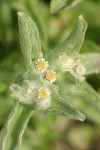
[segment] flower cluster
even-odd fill
[[[38,61],[36,63],[36,68],[43,73],[45,73],[45,79],[51,82],[52,83],[56,81],[56,72],[55,72],[52,70],[47,70],[49,66],[47,61],[46,60],[42,58],[43,59],[38,59]]]
[[[79,63],[75,63],[72,68],[71,72],[74,76],[77,80],[78,78],[78,82],[79,80],[80,82],[84,80],[85,79],[84,75],[85,75],[86,70],[85,66]]]
[[[36,63],[36,67],[42,74],[43,72],[44,78],[45,79],[51,83],[55,82],[56,80],[56,72],[55,72],[52,70],[48,70],[49,65],[47,61],[43,58],[42,59],[38,59]],[[41,107],[44,109],[47,109],[50,105],[51,97],[50,96],[50,92],[48,88],[44,87],[40,87],[39,89],[38,87],[38,102],[39,100],[38,107],[42,108]]]
[[[36,105],[38,109],[44,110],[50,107],[51,103],[51,91],[49,87],[50,86],[56,81],[56,72],[51,69],[50,70],[49,64],[44,58],[40,58],[42,59],[38,59],[35,63],[34,61],[34,67],[36,72],[38,72],[39,70],[40,74],[38,75],[36,74],[35,76],[39,76],[39,78],[35,79],[34,76],[34,73],[32,76],[34,77],[31,80],[23,80],[26,81],[27,85],[25,88],[25,86],[23,87],[13,85],[11,89],[12,93],[15,93],[12,91],[16,90],[14,97],[16,97],[16,99],[20,99],[20,96],[23,101],[28,103],[31,104],[35,102]],[[73,59],[69,57],[66,57],[66,60],[64,60],[65,64],[64,69],[67,69],[64,71],[68,71],[72,74],[77,78],[82,79],[82,77],[85,73],[85,68],[82,64],[76,63],[75,63]],[[41,79],[42,76],[42,81]],[[13,94],[12,95],[13,97]]]
[[[76,74],[80,76],[83,76],[84,75],[86,71],[85,67],[81,64],[76,64],[78,65],[75,65],[73,69],[75,73]]]
[[[84,76],[86,71],[85,66],[80,63],[79,64],[79,60],[75,61],[72,57],[68,56],[64,53],[59,56],[59,60],[61,64],[62,70],[65,71],[69,71],[76,79],[85,78],[82,76]]]
[[[28,97],[31,97],[32,98],[33,96],[38,108],[43,110],[48,108],[49,106],[50,108],[51,100],[51,95],[50,97],[51,93],[50,90],[46,84],[44,82],[42,85],[38,82],[33,80],[31,81],[27,81],[28,85],[28,87],[26,91]],[[55,71],[49,69],[48,71],[49,66],[48,62],[43,58],[40,59],[38,59],[35,63],[35,68],[42,73],[43,77],[43,83],[45,79],[46,81],[47,79],[48,83],[54,83],[56,80],[56,72],[53,72]]]
[[[43,58],[40,58],[42,59],[38,59],[35,63],[34,61],[34,68],[35,70],[33,74],[31,74],[32,78],[29,77],[27,80],[27,77],[24,81],[23,85],[21,86],[16,84],[12,84],[12,86],[10,88],[12,92],[12,97],[13,97],[19,100],[19,101],[23,101],[23,102],[28,104],[30,105],[35,104],[36,108],[39,109],[44,110],[50,107],[51,103],[51,92],[50,87],[54,85],[52,85],[56,80],[56,72],[55,72],[52,70],[50,70],[48,62]],[[37,79],[33,78],[37,76]],[[38,70],[40,73],[37,74]],[[30,72],[27,73],[30,74]]]

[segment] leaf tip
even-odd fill
[[[81,21],[84,20],[83,16],[81,15],[80,14],[79,18]]]
[[[80,24],[83,24],[87,27],[88,24],[87,23],[82,15],[81,16],[80,14],[79,19]]]
[[[18,11],[17,14],[17,16],[21,16],[20,17],[24,15],[24,13],[20,11]]]
[[[80,118],[79,119],[80,121],[84,121],[86,118],[84,114],[80,113]]]
[[[58,13],[58,9],[56,5],[55,6],[54,1],[51,1],[50,6],[50,12],[51,14],[55,14]]]

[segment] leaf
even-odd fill
[[[24,107],[23,105],[16,103],[15,107],[11,114],[10,115],[4,128],[2,133],[2,137],[0,143],[0,149],[5,150],[15,150],[13,149],[19,150],[21,145],[22,137],[27,124],[30,118],[33,113],[33,109],[32,111],[29,107]]]
[[[58,85],[59,83],[64,86],[67,87],[62,89],[66,90],[65,89],[69,86],[70,88],[70,85],[76,85],[76,80],[74,76],[69,72],[62,72],[58,74],[57,77],[57,81]],[[59,81],[59,82],[58,83],[58,81]]]
[[[83,43],[85,34],[87,28],[87,24],[83,17],[80,15],[79,18],[79,20],[77,24],[73,30],[72,31],[68,38],[66,39],[55,48],[51,51],[51,55],[54,55],[52,54],[58,55],[65,52],[69,55],[78,55],[81,47]]]
[[[59,92],[61,96],[65,99],[69,99],[69,101],[73,103],[74,100],[81,101],[87,102],[85,103],[90,106],[90,107],[94,109],[98,112],[100,112],[100,98],[99,96],[89,84],[85,81],[75,83],[75,82],[72,83],[71,81],[70,83],[72,84],[69,84],[70,79],[70,76],[69,79],[67,73],[62,73],[61,76],[65,76],[65,78],[62,78],[62,82],[57,81],[57,83],[59,86]],[[63,87],[65,86],[66,88]]]
[[[99,111],[97,111],[90,106],[92,105],[87,104],[86,101],[81,100],[83,99],[79,99],[76,97],[74,97],[74,100],[72,102],[73,105],[77,107],[75,108],[77,108],[85,114],[88,119],[100,125],[100,116],[99,118],[100,114],[97,112]]]
[[[51,13],[55,13],[66,8],[71,8],[75,6],[75,5],[81,1],[82,0],[52,0],[51,2],[51,6],[50,7]]]
[[[100,99],[96,92],[91,88],[93,87],[89,87],[91,86],[85,82],[84,84],[83,82],[79,84],[75,87],[74,85],[74,88],[70,89],[73,91],[68,94],[71,94],[71,99],[70,99],[73,105],[75,106],[86,115],[86,117],[93,121],[98,123],[99,125],[100,123],[99,115],[100,113]]]
[[[61,63],[59,57],[63,55],[64,55],[64,59],[67,60],[68,56],[72,57],[74,58],[78,56],[80,50],[84,40],[85,33],[87,28],[87,24],[83,17],[81,16],[79,16],[79,20],[76,26],[71,33],[68,38],[67,38],[55,48],[49,52],[49,55],[48,52],[46,57],[48,61],[49,60],[50,65],[55,68],[60,68],[60,71],[62,66],[61,67],[62,62],[64,66],[65,62],[62,58]],[[55,67],[56,66],[58,67]]]
[[[74,119],[82,121],[84,121],[85,117],[82,113],[80,113],[78,109],[77,109],[66,100],[65,100],[56,93],[54,93],[52,97],[53,101],[52,99],[52,104],[50,108],[46,110],[46,113],[51,114],[58,114],[66,116],[68,118]]]
[[[98,53],[87,53],[80,55],[80,60],[83,65],[84,65],[86,69],[86,73],[84,74],[88,75],[96,73],[99,73],[100,71],[100,54]]]
[[[47,52],[47,45],[46,45],[48,40],[48,36],[47,25],[47,21],[49,14],[48,8],[47,8],[43,2],[43,1],[34,0],[34,1],[29,0],[29,1],[24,2],[26,3],[25,13],[27,10],[32,17],[36,23],[37,26],[40,34],[41,40],[41,44],[44,52],[46,50]]]
[[[18,12],[18,16],[19,32],[20,38],[21,50],[25,61],[26,67],[30,67],[32,63],[32,58],[35,59],[41,57],[42,57],[41,45],[40,42],[38,30],[35,24],[30,17],[21,12]]]
[[[88,83],[84,81],[85,82],[81,82],[78,84],[77,85],[74,89],[74,93],[77,93],[74,95],[79,96],[81,96],[79,97],[87,102],[87,104],[92,105],[90,106],[96,110],[96,111],[100,112],[100,97],[99,96],[95,91]]]

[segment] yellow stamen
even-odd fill
[[[45,87],[40,87],[42,88],[38,89],[38,98],[40,99],[44,99],[48,97],[49,93],[48,93],[47,89],[43,88]]]
[[[46,61],[44,60],[46,59],[41,58],[43,59],[38,59],[37,63],[36,61],[36,66],[38,69],[39,70],[43,72],[44,70],[45,72],[48,66],[48,62]]]
[[[55,82],[56,78],[56,73],[52,70],[48,70],[46,73],[46,79],[51,82]]]

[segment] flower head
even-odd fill
[[[84,75],[86,71],[85,67],[81,64],[77,65],[73,68],[73,69],[75,73],[76,74],[80,76],[83,76]]]
[[[70,56],[66,56],[66,54],[64,52],[63,54],[59,56],[60,64],[62,67],[63,71],[70,71],[73,66],[74,62],[74,61]]]
[[[47,61],[43,58],[42,59],[38,59],[38,62],[37,60],[36,65],[37,69],[43,72],[46,71],[46,70],[48,67],[49,66]]]
[[[55,72],[52,70],[48,70],[46,73],[46,79],[52,83],[55,82],[56,78],[56,72]]]
[[[42,87],[38,89],[38,99],[46,99],[50,94],[46,88]]]

